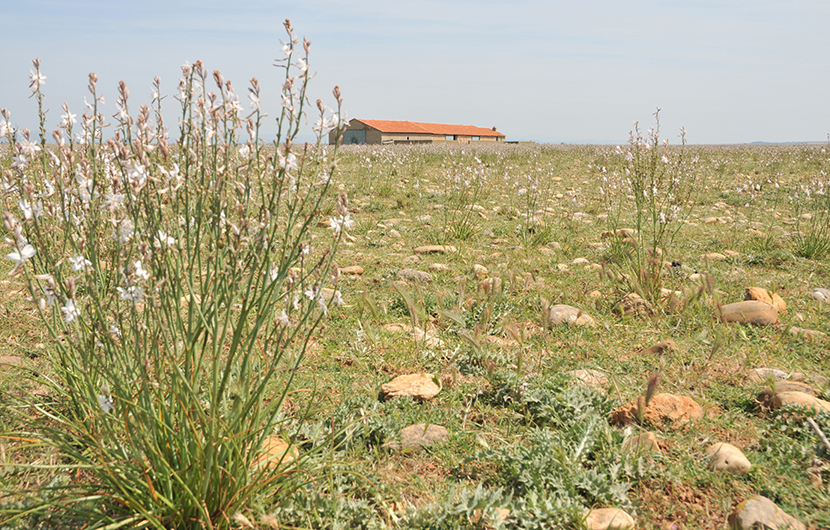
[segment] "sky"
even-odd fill
[[[168,123],[175,123],[176,91],[182,64],[201,59],[210,70],[219,69],[241,95],[252,76],[263,84],[263,106],[273,119],[278,112],[281,71],[273,66],[285,39],[283,20],[289,18],[296,32],[311,42],[309,98],[333,105],[332,88],[339,84],[348,118],[402,120],[497,127],[510,140],[529,140],[546,143],[625,143],[635,121],[648,128],[659,107],[661,136],[676,144],[680,127],[685,127],[689,144],[810,141],[826,143],[830,125],[830,4],[827,0],[639,0],[528,1],[516,0],[300,0],[224,1],[0,0],[3,24],[0,30],[0,106],[12,111],[12,123],[35,130],[37,113],[28,85],[32,58],[40,57],[50,130],[56,128],[64,101],[77,114],[83,114],[88,72],[97,73],[99,91],[107,97],[107,114],[114,115],[118,81],[127,81],[133,107],[150,102],[153,77],[160,76]],[[277,131],[272,119],[268,120],[266,135]]]

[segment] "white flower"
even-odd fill
[[[30,81],[31,79],[30,87],[34,92],[41,86],[45,84],[47,77],[43,75],[40,71],[34,71],[30,69]]]
[[[280,154],[278,156],[279,167],[287,171],[294,170],[298,169],[298,165],[296,156],[292,153],[289,152],[287,156]]]
[[[24,221],[32,218],[33,214],[32,208],[27,200],[22,199],[18,202],[24,217]]]
[[[149,274],[142,266],[141,260],[137,260],[134,265],[135,273],[135,277],[140,280],[145,280],[149,279]]]
[[[125,195],[120,193],[113,193],[109,192],[104,195],[104,202],[101,209],[109,208],[111,212],[121,208],[125,200]]]
[[[342,215],[336,218],[330,218],[330,228],[335,234],[339,234],[343,230],[348,230],[352,228],[355,222],[350,218],[350,214],[346,213],[345,215]]]
[[[108,332],[112,335],[119,338],[122,336],[121,330],[117,324],[113,324]]]
[[[127,173],[127,179],[129,183],[134,189],[139,190],[146,184],[147,176],[145,166],[136,162],[132,162],[128,168]]]
[[[143,298],[143,292],[141,288],[137,286],[130,286],[127,288],[118,287],[117,290],[122,300],[130,301],[134,305],[135,305],[141,302]]]
[[[119,242],[123,244],[128,242],[132,239],[134,232],[134,225],[130,219],[124,219],[121,223],[119,227]]]
[[[18,145],[21,153],[30,157],[34,156],[37,152],[41,150],[41,147],[38,145],[25,138],[19,141]]]
[[[66,109],[66,114],[61,116],[62,120],[61,123],[61,127],[65,128],[72,124],[77,124],[76,115],[77,114],[73,114]]]
[[[16,168],[25,169],[28,164],[26,157],[22,154],[18,154],[13,157],[13,162],[11,166],[12,168]]]
[[[309,299],[313,300],[317,298],[319,294],[318,290],[316,286],[312,285],[305,290],[304,293]]]
[[[98,402],[105,414],[109,413],[114,407],[114,403],[111,395],[98,394],[97,396]]]
[[[70,323],[75,319],[80,316],[80,308],[77,307],[72,299],[67,299],[64,305],[61,309],[65,316],[64,317],[66,323]]]
[[[31,258],[37,253],[35,249],[31,244],[27,244],[21,249],[17,249],[7,255],[6,258],[17,262],[15,269],[20,266],[26,261]]]
[[[155,239],[154,246],[159,250],[163,244],[169,247],[175,245],[177,242],[175,238],[169,236],[163,231],[159,229],[157,238]]]
[[[88,260],[83,257],[84,256],[79,255],[68,259],[72,266],[72,271],[75,272],[80,271],[84,271],[86,268],[91,266],[93,264]]]
[[[282,310],[281,314],[276,319],[279,324],[284,327],[288,327],[290,324],[290,320],[285,311],[286,310]]]

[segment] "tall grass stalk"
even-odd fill
[[[797,223],[793,238],[796,254],[809,259],[820,259],[830,254],[830,181],[828,177],[828,168],[827,149],[823,146],[820,151],[821,165],[820,170],[797,189],[790,198],[794,206]]]
[[[125,83],[120,83],[113,137],[105,139],[96,74],[89,74],[90,105],[78,124],[66,105],[60,128],[54,131],[55,148],[46,145],[41,66],[36,60],[31,87],[40,108],[40,146],[30,141],[27,132],[6,131],[15,159],[3,178],[5,226],[14,246],[15,274],[21,274],[53,340],[56,404],[34,403],[25,437],[58,451],[62,461],[55,474],[74,469],[71,480],[43,487],[29,495],[3,487],[5,517],[21,522],[53,518],[87,528],[228,528],[238,512],[263,495],[278,502],[306,480],[295,468],[263,460],[260,449],[279,427],[280,410],[313,332],[338,296],[323,296],[337,244],[351,222],[345,195],[337,198],[331,238],[311,233],[324,209],[331,209],[330,190],[336,151],[326,151],[320,140],[332,127],[340,128],[340,92],[335,88],[336,110],[330,111],[318,100],[317,144],[295,145],[307,102],[309,42],[300,43],[286,20],[287,40],[281,65],[285,70],[277,139],[270,148],[261,141],[260,83],[254,77],[247,91],[252,106],[247,117],[234,86],[217,71],[209,72],[200,61],[183,66],[177,99],[182,107],[178,137],[172,146],[161,116],[160,82],[156,78],[153,105],[133,109]]]

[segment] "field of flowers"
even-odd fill
[[[306,115],[316,113],[319,138],[340,126],[340,93],[335,88],[333,109],[307,106],[308,49],[289,32],[279,141],[260,142],[259,82],[250,82],[251,111],[243,111],[233,85],[199,63],[184,66],[179,96],[183,116],[178,130],[167,130],[158,107],[130,108],[129,89],[121,85],[112,137],[104,137],[95,76],[90,74],[90,105],[80,120],[66,108],[57,130],[47,134],[43,111],[40,132],[17,131],[3,108],[4,279],[0,280],[0,528],[642,528],[671,529],[748,528],[758,520],[782,528],[830,528],[830,338],[830,187],[826,146],[701,146],[664,142],[657,113],[650,129],[636,127],[616,146],[482,145],[340,147],[293,143]],[[42,106],[44,78],[35,62],[30,90]]]

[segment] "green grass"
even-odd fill
[[[791,325],[830,333],[830,307],[819,305],[806,295],[813,287],[830,287],[830,262],[825,254],[807,260],[794,239],[776,235],[793,230],[794,205],[784,198],[817,171],[818,146],[687,147],[687,155],[698,156],[698,193],[688,219],[663,258],[683,265],[664,285],[690,298],[682,310],[667,313],[658,307],[652,318],[619,318],[612,310],[627,288],[600,269],[570,264],[580,256],[611,271],[620,257],[606,247],[600,233],[611,228],[598,189],[601,167],[622,168],[612,146],[485,146],[454,147],[346,147],[341,151],[335,184],[349,194],[357,224],[337,252],[337,265],[362,265],[364,275],[342,277],[338,285],[346,305],[332,309],[299,367],[282,411],[283,430],[322,470],[285,502],[258,498],[247,511],[253,523],[267,529],[271,516],[283,525],[320,528],[484,528],[494,525],[497,509],[511,510],[503,528],[577,527],[584,508],[614,506],[635,513],[641,528],[657,528],[669,521],[685,529],[722,528],[732,507],[757,492],[814,528],[830,527],[830,462],[803,421],[758,412],[753,401],[761,386],[744,384],[743,372],[762,365],[830,377],[829,341],[810,342],[786,334]],[[607,424],[609,411],[644,394],[649,377],[655,371],[663,373],[658,391],[690,396],[704,407],[707,416],[685,427],[656,429],[665,452],[637,459],[621,451],[622,440],[632,433]],[[21,358],[34,377],[19,384],[30,390],[51,373],[47,354],[54,347],[19,290],[16,278],[1,285],[0,355]],[[60,463],[62,457],[7,437],[0,439],[0,480],[26,488],[79,481],[75,470],[26,468],[26,464]],[[718,323],[716,305],[741,300],[746,286],[773,288],[789,304],[780,326],[757,328]],[[431,402],[379,399],[380,386],[398,374],[432,372],[442,381],[443,391]],[[452,433],[447,444],[421,453],[399,454],[383,446],[403,427],[420,422],[442,424]],[[705,448],[718,440],[740,446],[755,467],[746,477],[721,476],[706,470]],[[580,306],[597,320],[596,328],[541,328],[542,301]],[[420,323],[444,341],[444,348],[427,348],[406,334],[384,330],[388,323],[410,323],[410,307],[400,292],[407,292]],[[573,386],[563,371],[593,367],[609,376],[609,388],[596,391]],[[502,284],[497,296],[488,297],[470,272],[472,264],[484,265]],[[396,272],[406,266],[431,273],[430,283],[395,288]],[[0,422],[4,437],[20,430],[10,400],[1,401]],[[457,246],[456,253],[415,256],[413,247],[437,242]],[[640,355],[636,350],[671,337],[679,349],[659,355]],[[15,370],[0,369],[0,392],[19,393]],[[685,277],[697,271],[711,276],[713,291],[691,296],[700,284]],[[701,253],[736,250],[738,257],[706,263]],[[824,464],[823,484],[815,486],[808,477],[816,459]],[[613,211],[616,227],[632,227],[631,210]],[[481,342],[492,333],[512,342],[504,346]],[[747,235],[750,222],[776,237]],[[538,180],[536,196],[518,192]],[[830,422],[826,415],[815,418],[830,435]],[[429,272],[434,262],[448,266],[445,272]],[[729,218],[726,223],[703,223],[707,217]],[[760,190],[742,188],[750,182],[764,181]]]

